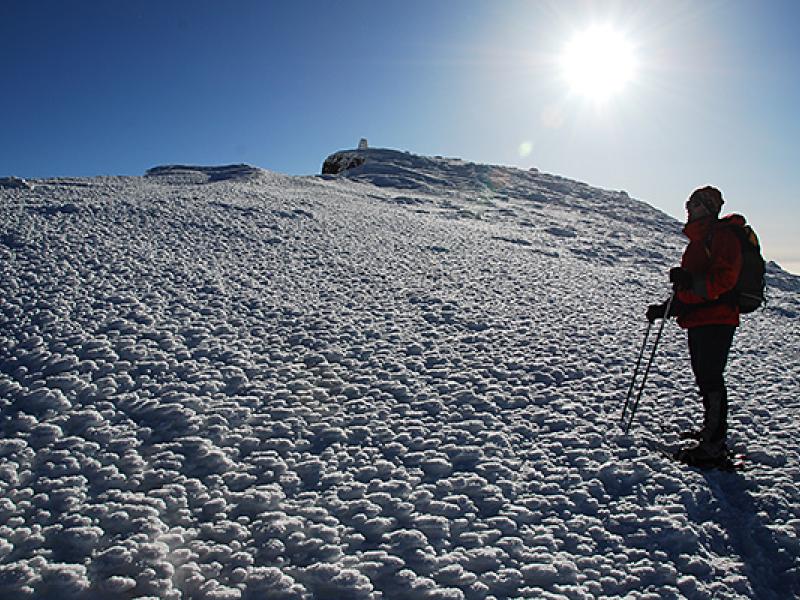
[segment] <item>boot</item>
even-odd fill
[[[702,442],[720,442],[724,445],[727,434],[727,426],[728,406],[726,389],[722,389],[709,392],[704,395],[704,402],[705,412]]]
[[[711,468],[725,465],[728,460],[728,454],[726,445],[724,440],[714,442],[706,441],[702,441],[698,446],[680,451],[677,456],[678,460],[692,466]]]
[[[708,424],[709,408],[709,401],[706,394],[702,396],[703,412],[704,417],[702,427],[695,429],[680,432],[679,438],[683,440],[694,440],[699,442],[708,437],[710,433]]]

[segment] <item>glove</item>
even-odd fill
[[[693,276],[689,271],[681,267],[675,267],[669,270],[669,279],[675,290],[688,290],[692,288],[693,284]]]
[[[646,312],[646,317],[649,322],[652,323],[657,319],[663,319],[665,315],[666,307],[666,303],[661,304],[655,304],[649,306]]]

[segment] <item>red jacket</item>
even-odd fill
[[[724,301],[712,303],[723,294],[733,289],[737,281],[742,264],[741,244],[736,234],[714,217],[706,217],[686,224],[683,231],[690,241],[683,254],[681,266],[692,274],[694,281],[692,289],[678,292],[677,298],[683,305],[678,317],[678,323],[683,329],[706,325],[721,324],[739,326],[739,305]],[[741,221],[744,226],[745,220],[739,215],[731,215],[735,222]],[[707,245],[710,237],[710,251]]]

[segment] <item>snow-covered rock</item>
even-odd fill
[[[366,162],[366,149],[362,148],[356,151],[338,152],[331,155],[325,159],[321,170],[322,175],[337,175],[349,170],[354,169],[362,165]]]
[[[0,189],[15,189],[32,190],[35,186],[31,183],[24,179],[12,176],[10,177],[0,177]]]
[[[165,183],[201,184],[228,181],[246,180],[259,177],[265,172],[261,169],[244,164],[222,166],[203,166],[169,165],[154,167],[146,172],[145,177],[156,178]]]

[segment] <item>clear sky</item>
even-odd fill
[[[368,138],[372,146],[543,170],[605,188],[621,189],[682,219],[684,201],[693,188],[711,183],[724,191],[726,211],[744,213],[762,237],[766,257],[800,274],[800,3],[795,0],[634,0],[613,2],[566,0],[281,0],[0,0],[0,176],[42,177],[110,174],[141,175],[148,167],[170,163],[215,164],[244,162],[288,174],[317,174],[326,155]],[[636,70],[614,95],[603,100],[581,93],[565,75],[562,59],[573,36],[599,25],[620,32],[635,59]]]

